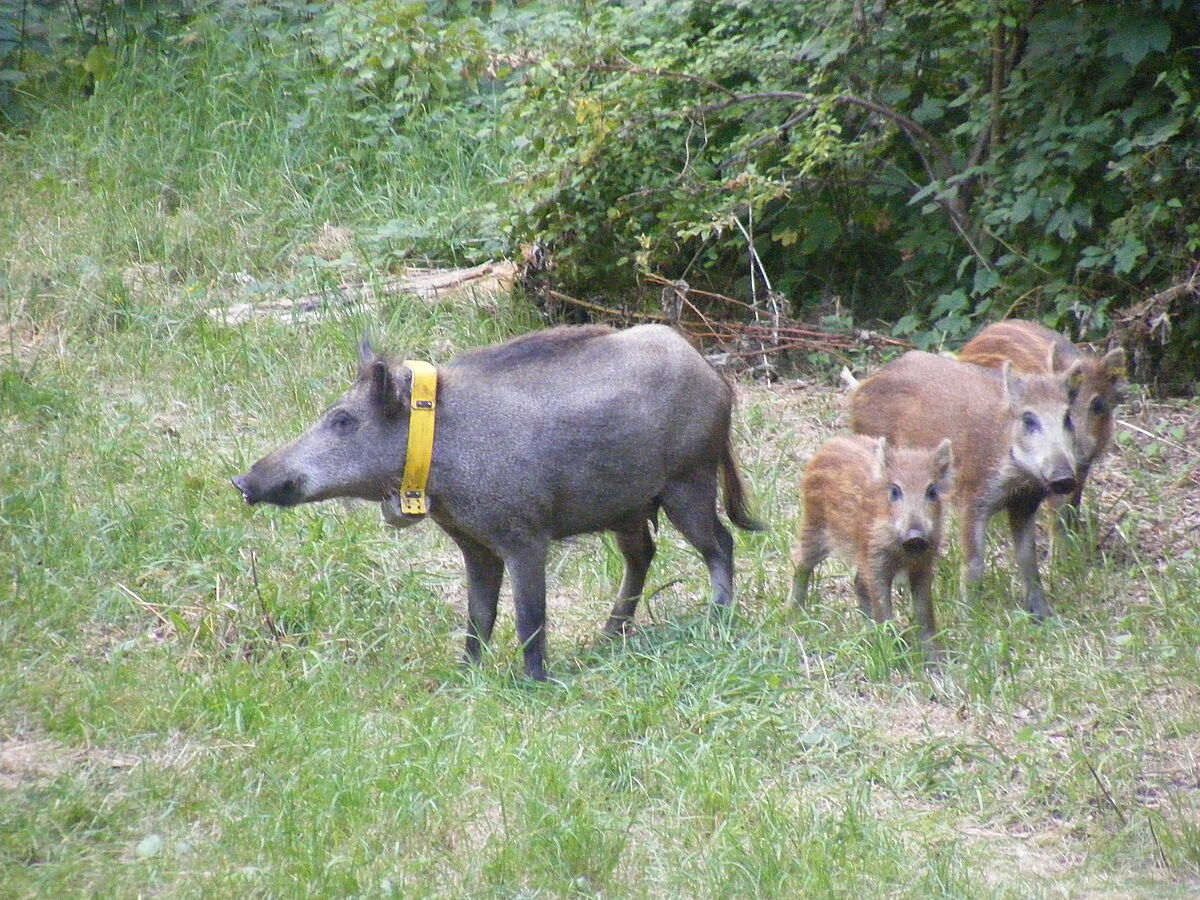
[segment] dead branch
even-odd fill
[[[694,340],[716,342],[724,347],[751,342],[760,345],[752,349],[736,349],[722,350],[727,358],[755,357],[797,349],[825,352],[845,361],[844,352],[870,344],[908,348],[913,345],[901,340],[862,330],[853,334],[827,331],[781,316],[778,322],[760,323],[713,319],[703,314],[686,295],[694,295],[727,302],[734,306],[751,309],[747,303],[719,294],[687,287],[682,289],[686,306],[697,318],[680,318],[674,321],[662,313],[615,309],[547,289],[546,296],[558,303],[582,309],[611,321],[672,324]],[[680,284],[655,275],[648,275],[645,280],[656,285]]]

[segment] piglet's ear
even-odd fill
[[[876,478],[881,480],[885,478],[890,458],[890,451],[889,446],[885,437],[880,437],[876,439],[876,446],[873,463],[874,475]]]
[[[393,374],[387,362],[380,358],[376,358],[368,365],[368,375],[370,387],[370,402],[386,418],[400,414],[407,406],[407,387],[403,380]]]
[[[1005,359],[1001,368],[1001,378],[1006,399],[1011,406],[1015,407],[1020,403],[1024,393],[1024,384],[1015,372],[1011,360]]]
[[[1106,376],[1113,382],[1113,393],[1116,402],[1124,402],[1128,389],[1127,381],[1126,354],[1122,347],[1118,346],[1109,350],[1102,359],[1102,363]]]
[[[939,444],[934,453],[935,476],[938,481],[949,483],[953,481],[953,473],[954,459],[951,440],[947,437]]]
[[[1072,401],[1079,390],[1083,383],[1084,375],[1082,362],[1076,360],[1062,375],[1063,380],[1072,396]]]
[[[1063,355],[1060,351],[1060,345],[1057,341],[1053,341],[1050,345],[1047,356],[1046,363],[1046,370],[1051,373],[1061,371],[1065,366],[1063,365],[1064,359]]]

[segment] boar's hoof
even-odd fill
[[[600,636],[601,642],[619,638],[629,638],[635,636],[638,632],[638,628],[634,623],[627,619],[615,620],[617,621],[610,620],[603,628]]]

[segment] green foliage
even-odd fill
[[[1194,48],[1200,28],[1189,5],[1170,0],[1120,4],[959,0],[930,9],[918,5],[698,3],[658,0],[603,8],[560,36],[516,81],[509,108],[514,122],[538,121],[537,131],[520,139],[527,151],[518,234],[547,242],[567,289],[586,294],[608,290],[623,304],[647,271],[748,296],[751,250],[800,314],[822,310],[833,299],[858,317],[904,318],[900,330],[927,342],[962,340],[983,318],[1016,312],[1087,335],[1109,330],[1113,310],[1188,273],[1197,249],[1196,113]]]
[[[561,289],[623,308],[659,302],[644,275],[679,279],[745,300],[761,299],[767,281],[799,317],[893,322],[893,330],[928,348],[961,341],[984,320],[1015,313],[1091,338],[1111,331],[1120,309],[1189,275],[1200,252],[1200,176],[1196,171],[1200,20],[1180,1],[951,0],[936,7],[837,0],[802,4],[649,0],[608,3],[453,2],[200,0],[185,4],[0,0],[0,111],[11,125],[49,99],[144,82],[208,56],[215,67],[173,87],[202,98],[198,77],[243,81],[278,98],[288,130],[319,162],[289,170],[313,193],[336,167],[361,184],[379,185],[426,147],[485,187],[463,209],[442,208],[422,221],[409,210],[430,205],[387,187],[364,193],[362,243],[384,263],[413,256],[477,261],[536,242],[548,251],[552,278]],[[1159,358],[1184,382],[1197,364],[1190,337],[1200,330],[1200,315],[1183,310],[1155,332],[1165,348],[1135,347],[1140,358]],[[446,182],[432,172],[424,191],[441,193]],[[443,137],[461,131],[469,137],[450,147]]]
[[[396,2],[392,0],[352,0],[328,5],[304,30],[316,54],[344,93],[351,119],[368,124],[382,134],[414,115],[465,101],[474,95],[486,66],[486,42],[477,22],[471,18],[448,20],[431,13],[425,2]]]
[[[120,48],[138,40],[156,41],[179,28],[201,4],[202,0],[175,2],[161,0],[0,0],[0,130],[26,123],[33,106],[94,91],[96,84],[112,77]]]

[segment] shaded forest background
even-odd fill
[[[801,3],[664,0],[577,3],[360,0],[340,2],[0,0],[0,129],[10,137],[51,126],[49,112],[172,70],[184,92],[232,78],[275,85],[271,110],[294,134],[296,191],[330,191],[327,165],[305,178],[305,160],[330,160],[359,191],[345,214],[368,257],[386,268],[412,259],[462,264],[503,256],[525,261],[530,294],[553,315],[570,312],[546,301],[557,292],[616,310],[660,310],[665,280],[747,303],[742,315],[778,312],[831,329],[877,328],[922,347],[955,346],[986,321],[1008,315],[1036,318],[1085,340],[1116,333],[1132,352],[1134,376],[1169,390],[1191,390],[1200,358],[1200,81],[1200,15],[1183,0],[951,0],[929,3],[841,0]],[[503,148],[477,205],[422,217],[382,190],[398,150],[437,133]],[[169,204],[202,190],[202,167],[166,167],[152,178]],[[739,314],[723,300],[713,315]],[[190,127],[206,128],[200,109]]]

